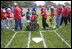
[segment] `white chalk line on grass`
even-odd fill
[[[40,32],[40,36],[43,38],[43,42],[44,48],[47,48],[47,46],[43,37],[43,35],[41,31],[38,32]]]
[[[39,31],[44,32],[53,32],[55,30],[39,30],[38,33]],[[56,31],[62,28],[63,26],[58,27],[60,28],[55,29]],[[29,31],[17,31],[20,32],[31,32]]]
[[[53,32],[53,30],[49,30],[47,31],[44,30],[40,32]]]
[[[6,48],[9,46],[17,33],[16,31],[10,40],[5,47]]]
[[[22,32],[22,33],[25,32],[29,32],[31,31],[17,31],[21,33]]]
[[[55,34],[60,38],[61,38],[62,41],[70,48],[72,47],[68,44],[69,43],[65,41],[56,31],[57,30],[54,30]]]
[[[30,46],[31,36],[31,32],[30,30],[28,39],[27,48],[31,47]]]
[[[40,32],[53,32],[55,30],[43,30]],[[17,31],[21,33],[22,32],[22,33],[25,32],[29,32],[31,31]],[[38,30],[38,32],[39,32],[39,31]]]

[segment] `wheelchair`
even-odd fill
[[[26,30],[33,31],[37,31],[39,28],[39,24],[35,21],[33,22],[31,22],[26,25]]]
[[[27,30],[35,31],[39,29],[39,24],[37,23],[37,19],[38,15],[36,14],[37,13],[32,11],[32,15],[33,14],[37,15],[35,19],[35,21],[32,21],[27,24],[26,27]]]

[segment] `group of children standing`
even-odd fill
[[[18,29],[18,25],[22,31],[23,28],[22,25],[23,27],[24,17],[25,16],[23,12],[23,8],[18,7],[18,5],[16,5],[13,7],[12,8],[9,4],[8,7],[4,8],[1,7],[1,28],[4,29],[10,29],[10,30],[14,29],[16,32]],[[57,6],[56,10],[53,8],[51,8],[51,13],[50,17],[51,15],[51,20],[50,21],[53,28],[55,28],[56,25],[58,28],[59,28],[62,24],[64,20],[65,25],[67,25],[67,22],[68,20],[70,24],[71,14],[71,8],[69,7],[58,5],[60,6]],[[31,13],[29,8],[27,9],[28,11],[26,13],[26,18],[28,22],[31,21],[35,21],[37,16],[38,16],[36,12],[37,11],[37,7],[35,5],[32,9],[32,13]],[[46,23],[47,17],[48,16],[46,12],[46,8],[43,6],[40,7],[41,11],[40,9],[41,13],[40,15],[42,16],[42,23],[44,30],[47,26],[48,27],[50,26]],[[33,14],[32,15],[32,16],[29,15]],[[56,21],[57,25],[55,23]],[[12,27],[13,24],[13,29]]]
[[[58,5],[56,9],[56,10],[53,8],[51,8],[51,13],[52,25],[55,24],[54,21],[56,22],[57,25],[56,25],[58,29],[62,24],[64,20],[65,25],[67,25],[68,21],[70,24],[71,18],[71,8],[63,5]],[[55,26],[54,27],[55,29]]]
[[[21,8],[16,5],[13,7],[11,5],[7,5],[9,6],[3,8],[2,6],[1,9],[1,28],[4,29],[13,30],[13,28],[16,32],[18,28],[18,27],[19,25],[21,30],[22,29],[23,17],[24,15],[22,11],[22,8]]]
[[[25,15],[23,12],[23,8],[22,8],[17,5],[16,4],[13,8],[11,5],[7,5],[9,6],[3,8],[2,6],[1,9],[1,29],[6,29],[16,31],[18,30],[18,26],[19,26],[21,31],[23,28],[24,17]],[[31,15],[29,7],[27,10],[28,10],[26,13],[26,17],[27,21],[31,21],[29,20],[34,21],[35,21],[36,17],[36,13],[35,6],[32,10],[32,16],[29,15]],[[12,27],[13,27],[13,28],[12,29]]]

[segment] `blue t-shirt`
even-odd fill
[[[28,12],[27,11],[26,15],[30,15],[32,13]]]
[[[30,20],[30,14],[32,13],[28,12],[27,11],[26,16],[27,20]]]
[[[35,11],[37,11],[37,7],[33,7],[32,10],[33,11],[37,12]]]

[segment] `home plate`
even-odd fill
[[[32,38],[33,41],[37,43],[41,42],[41,41],[44,39],[39,37],[36,37]]]

